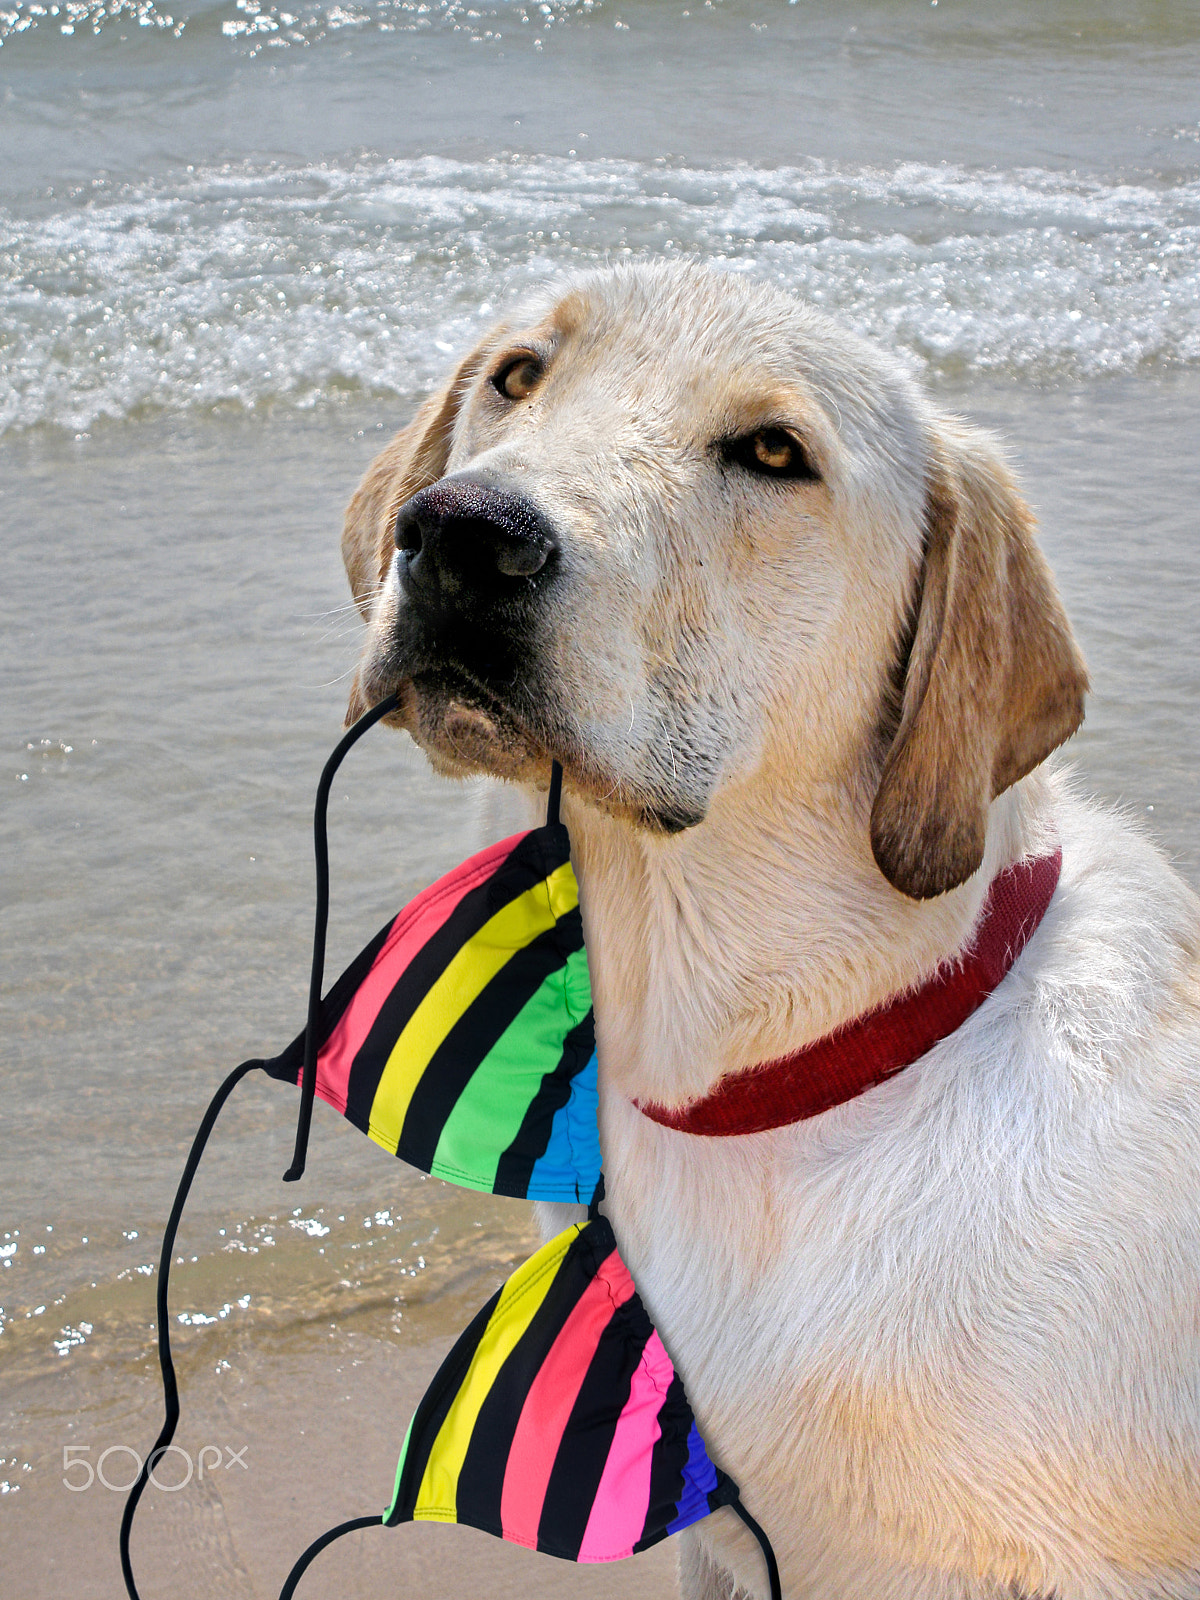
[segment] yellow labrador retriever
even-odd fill
[[[1081,722],[1086,671],[1021,498],[991,441],[935,410],[894,362],[779,291],[702,269],[640,265],[588,275],[491,332],[371,466],[347,513],[344,558],[369,630],[350,714],[400,686],[403,723],[442,773],[489,772],[544,791],[551,756],[561,760],[596,996],[609,1215],[713,1447],[776,1544],[787,1596],[827,1600],[1200,1597],[1200,904],[1150,845],[1041,765]],[[756,1131],[695,1132],[687,1108],[914,990],[974,945],[992,885],[1013,862],[1050,860],[1061,847],[1061,878],[1026,949],[977,1011],[884,1083]],[[766,1593],[758,1549],[726,1512],[686,1534],[680,1573],[688,1600]]]

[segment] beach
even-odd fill
[[[1093,675],[1086,723],[1063,756],[1083,789],[1123,808],[1200,885],[1200,511],[1200,18],[1189,5],[988,5],[584,0],[269,4],[256,0],[0,0],[0,563],[3,1099],[0,1108],[0,1512],[5,1600],[118,1596],[120,1492],[160,1425],[153,1314],[158,1240],[196,1122],[222,1075],[244,1057],[276,1054],[302,1027],[312,926],[311,800],[322,761],[338,737],[361,631],[337,551],[342,507],[373,455],[487,324],[527,287],[581,267],[640,253],[694,258],[784,284],[901,356],[944,406],[998,432],[1025,488]],[[178,1453],[144,1501],[133,1549],[144,1595],[274,1596],[296,1553],[326,1525],[383,1508],[411,1409],[454,1336],[538,1239],[528,1205],[463,1193],[408,1170],[319,1105],[306,1178],[285,1188],[296,1100],[279,1084],[248,1081],[217,1127],[181,1233],[171,1303],[184,1407]],[[354,751],[331,795],[331,976],[425,883],[517,824],[511,794],[436,779],[408,740],[380,734]],[[573,1567],[454,1527],[359,1533],[311,1569],[300,1594],[652,1595],[675,1592],[671,1543],[612,1568]]]

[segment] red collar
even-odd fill
[[[899,996],[794,1053],[727,1078],[708,1096],[675,1110],[651,1104],[638,1106],[646,1117],[671,1129],[710,1137],[761,1132],[810,1118],[858,1096],[915,1061],[953,1032],[983,1003],[1005,976],[1045,915],[1061,873],[1061,848],[1052,855],[1015,864],[1001,871],[991,884],[970,949],[952,963],[946,963],[922,986]]]

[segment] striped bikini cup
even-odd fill
[[[280,1595],[288,1600],[309,1563],[333,1540],[357,1528],[415,1521],[458,1522],[575,1562],[609,1561],[630,1555],[730,1505],[763,1546],[774,1600],[780,1595],[770,1542],[740,1502],[736,1485],[710,1462],[674,1367],[638,1296],[599,1204],[603,1194],[592,995],[569,838],[557,815],[562,769],[553,768],[547,824],[479,852],[422,893],[381,931],[322,996],[328,900],[327,801],[332,777],[349,747],[397,703],[394,695],[365,715],[345,736],[322,772],[316,807],[317,910],[307,1027],[279,1057],[242,1063],[218,1087],[195,1136],[164,1234],[158,1282],[159,1356],[166,1420],[128,1495],[119,1538],[127,1594],[138,1600],[129,1549],[133,1518],[153,1466],[171,1446],[180,1411],[171,1351],[168,1282],[178,1224],[208,1137],[229,1095],[247,1073],[259,1070],[301,1087],[295,1154],[285,1182],[303,1173],[314,1097],[322,1099],[383,1148],[428,1174],[485,1193],[588,1205],[588,1220],[560,1233],[513,1274],[460,1336],[412,1417],[387,1511],[343,1524],[318,1538],[298,1560]]]
[[[550,1241],[511,1276],[458,1338],[413,1415],[401,1450],[391,1502],[384,1514],[353,1519],[324,1533],[299,1557],[279,1596],[291,1600],[301,1577],[318,1554],[338,1538],[367,1527],[420,1521],[464,1524],[534,1550],[579,1563],[609,1562],[633,1556],[728,1505],[748,1527],[764,1552],[772,1600],[780,1600],[778,1571],[770,1542],[740,1501],[738,1487],[709,1458],[679,1377],[618,1252],[610,1222],[594,1212],[586,1223],[572,1225]]]
[[[601,1158],[597,1127],[597,1069],[590,983],[568,833],[562,823],[551,823],[484,849],[416,897],[354,960],[321,1002],[315,1093],[385,1149],[422,1171],[470,1189],[520,1198],[590,1203],[600,1179]],[[299,1083],[304,1061],[305,1033],[265,1067],[273,1077]]]
[[[468,1524],[504,1539],[572,1561],[599,1563],[633,1555],[728,1504],[748,1521],[735,1484],[711,1463],[671,1359],[645,1310],[598,1203],[602,1191],[594,1021],[578,894],[566,827],[554,820],[478,853],[422,893],[377,935],[333,985],[315,1013],[315,1094],[391,1153],[435,1177],[491,1194],[590,1204],[588,1221],[561,1232],[514,1273],[456,1341],[412,1418],[399,1460],[392,1500],[382,1517],[357,1518],[319,1538],[296,1563],[280,1598],[288,1600],[309,1563],[332,1539],[361,1526],[421,1521]],[[302,1082],[308,1030],[265,1067],[278,1080]]]
[[[711,1464],[675,1369],[638,1296],[606,1218],[598,1217],[557,1235],[513,1274],[459,1338],[413,1416],[400,1458],[392,1501],[382,1520],[388,1527],[409,1521],[464,1522],[512,1542],[575,1562],[603,1562],[627,1557],[684,1528],[737,1497],[735,1486]]]

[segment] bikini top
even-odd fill
[[[322,992],[329,891],[326,816],[331,779],[351,746],[397,704],[393,695],[359,719],[337,746],[320,777],[316,808],[317,911],[306,1028],[278,1057],[242,1063],[218,1088],[194,1138],[164,1234],[157,1286],[158,1347],[165,1402],[165,1421],[127,1498],[120,1533],[121,1566],[130,1600],[139,1600],[129,1553],[133,1517],[151,1473],[170,1445],[180,1414],[169,1340],[169,1268],[186,1198],[212,1128],[238,1081],[256,1070],[301,1087],[295,1152],[285,1182],[303,1175],[314,1098],[320,1098],[385,1149],[426,1173],[479,1192],[588,1205],[587,1220],[567,1227],[514,1272],[457,1339],[411,1418],[387,1509],[340,1524],[313,1542],[291,1569],[279,1600],[289,1600],[308,1565],[330,1542],[357,1528],[422,1521],[468,1524],[503,1539],[571,1561],[596,1562],[625,1558],[729,1505],[753,1533],[764,1552],[772,1600],[781,1599],[771,1542],[741,1501],[738,1487],[709,1457],[675,1367],[639,1296],[601,1207],[603,1184],[597,1117],[597,1056],[588,966],[567,830],[558,818],[562,771],[554,765],[546,824],[481,851],[420,894],[377,934],[324,996]]]

